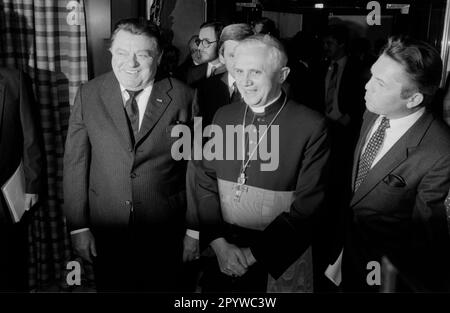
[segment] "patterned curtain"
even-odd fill
[[[147,6],[147,19],[151,21],[157,25],[157,26],[161,26],[161,13],[163,1],[161,0],[147,0],[146,4]]]
[[[41,202],[41,206],[31,212],[29,231],[29,246],[30,256],[29,277],[30,289],[35,291],[50,290],[58,291],[65,286],[65,264],[70,258],[70,242],[61,209],[62,199],[62,178],[64,145],[70,111],[77,89],[81,83],[87,81],[88,75],[87,69],[86,28],[83,0],[75,1],[51,0],[1,0],[0,5],[0,66],[20,68],[31,77],[40,113],[42,130],[45,144],[47,191]]]

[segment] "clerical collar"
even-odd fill
[[[267,107],[268,107],[279,100],[282,94],[281,90],[279,94],[274,100],[273,100],[266,104],[262,106],[258,107],[253,107],[249,105],[249,108],[254,112],[252,113],[261,114],[265,113]]]

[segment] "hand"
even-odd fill
[[[211,246],[216,254],[221,272],[227,275],[235,277],[236,276],[241,276],[245,274],[247,270],[248,265],[245,257],[240,248],[232,244],[230,244],[223,238],[219,238],[211,242]]]
[[[27,211],[31,209],[31,207],[32,207],[37,203],[39,198],[38,194],[30,194],[26,193],[25,196],[25,210]]]
[[[255,262],[256,264],[256,260],[252,253],[250,248],[243,248],[242,251],[246,259],[248,266],[252,266]]]
[[[194,260],[199,259],[200,255],[199,250],[199,240],[191,237],[189,235],[185,235],[183,245],[183,262],[193,261]]]
[[[80,256],[84,260],[90,263],[93,263],[92,256],[95,257],[97,256],[96,249],[95,240],[93,235],[90,230],[87,230],[71,235],[72,242],[72,246],[76,255]]]

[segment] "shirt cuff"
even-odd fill
[[[70,234],[71,235],[77,234],[85,231],[89,231],[91,229],[87,228],[81,228],[83,229],[79,229],[71,231]]]
[[[186,231],[186,235],[194,239],[199,240],[199,231],[191,230],[192,229],[187,229]]]

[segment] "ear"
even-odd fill
[[[280,75],[279,73],[280,80],[281,85],[287,78],[290,72],[290,68],[285,66],[280,69]]]
[[[423,102],[424,98],[423,94],[419,92],[417,92],[412,95],[412,96],[408,98],[408,101],[406,105],[408,109],[412,109],[416,108]]]
[[[219,61],[223,64],[225,64],[225,60],[223,54],[223,50],[221,51],[219,51]]]

